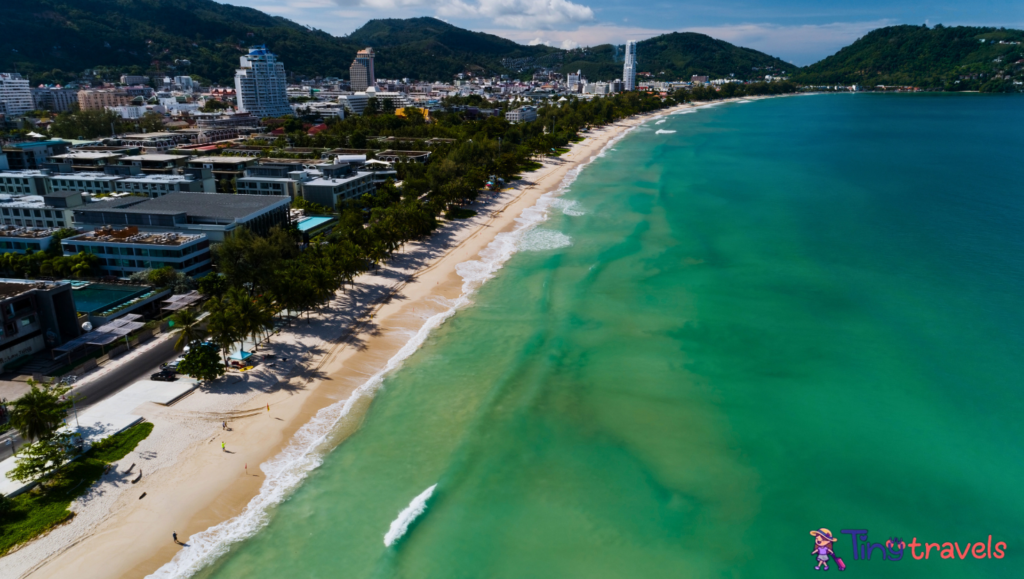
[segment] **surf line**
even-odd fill
[[[426,511],[427,502],[431,497],[437,485],[434,484],[415,497],[406,508],[401,511],[396,519],[390,523],[390,528],[384,536],[383,542],[386,547],[390,547],[403,537],[406,533],[410,524]]]

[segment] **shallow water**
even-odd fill
[[[1024,474],[1020,393],[1024,346],[1024,164],[1024,98],[971,95],[838,95],[766,100],[669,116],[660,135],[650,125],[631,134],[584,171],[540,227],[516,242],[522,250],[382,386],[359,431],[329,454],[290,499],[271,512],[271,523],[199,575],[219,578],[322,577],[558,577],[792,577],[814,571],[812,528],[828,527],[842,539],[834,547],[852,571],[875,577],[1019,577],[1024,569],[1015,552],[1024,542],[1024,508],[1018,490]],[[895,536],[927,542],[1005,541],[1006,559],[926,560],[857,560],[843,529],[867,529],[873,543]]]

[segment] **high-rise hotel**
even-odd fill
[[[624,90],[629,91],[635,90],[635,81],[637,69],[636,52],[638,43],[634,40],[629,40],[626,44],[624,65],[623,72],[623,76]]]
[[[351,90],[355,92],[362,92],[375,85],[374,60],[374,53],[371,47],[367,47],[366,49],[358,51],[355,59],[350,67],[350,80]]]
[[[250,47],[248,55],[240,57],[240,68],[236,70],[235,80],[238,111],[245,112],[257,117],[276,117],[292,114],[286,91],[286,76],[283,64],[277,60],[275,55],[266,50],[264,45]]]

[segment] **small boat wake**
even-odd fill
[[[390,527],[383,540],[386,547],[390,547],[402,538],[406,533],[410,524],[418,518],[426,509],[426,505],[437,485],[436,484],[431,486],[414,498],[406,508],[400,512],[397,518],[391,522]]]

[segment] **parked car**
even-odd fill
[[[160,381],[175,381],[177,378],[177,372],[173,370],[165,369],[151,375],[151,380]]]

